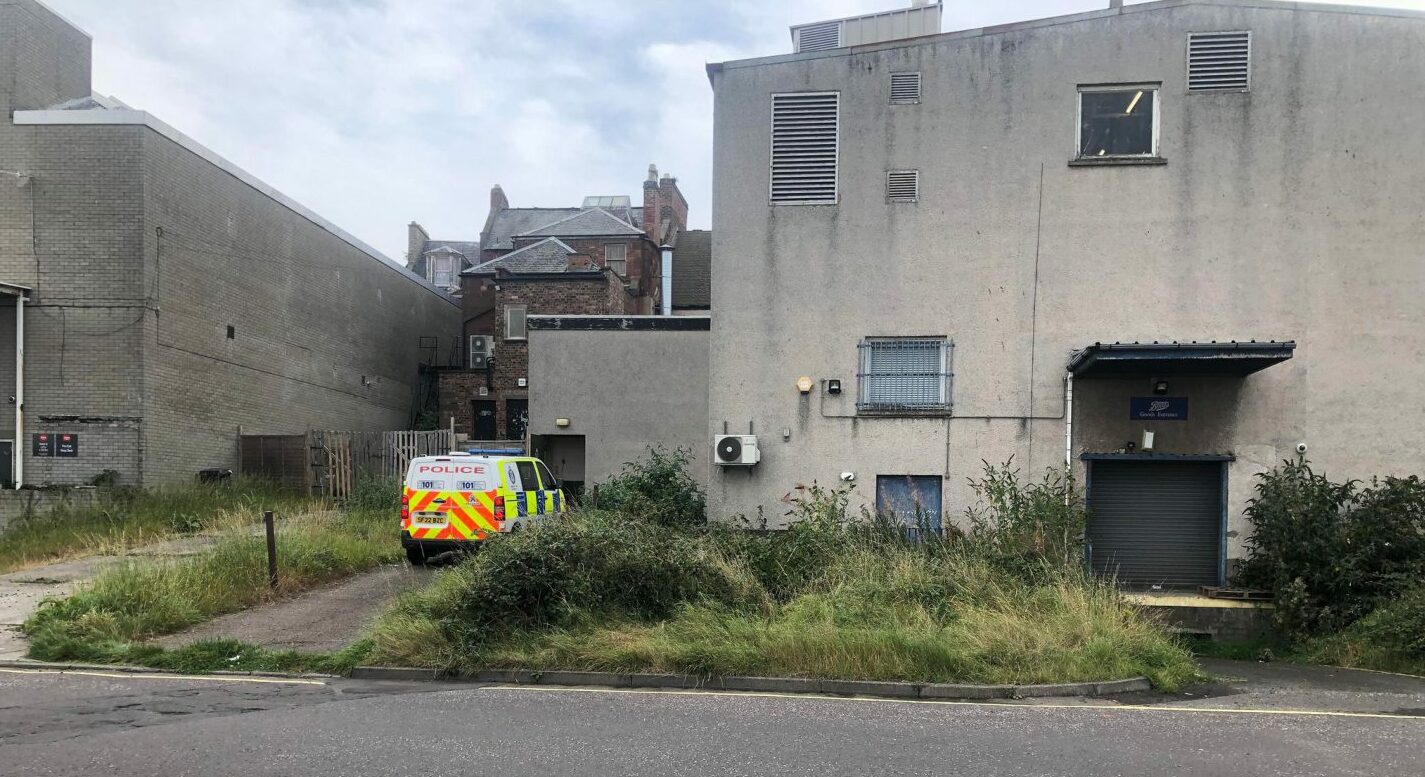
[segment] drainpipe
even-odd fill
[[[24,420],[23,415],[24,397],[24,305],[26,300],[24,294],[16,294],[16,342],[15,346],[16,358],[15,407],[15,441],[12,448],[12,471],[15,489],[21,489],[24,479],[24,457],[26,450],[24,443]]]
[[[1066,376],[1065,383],[1064,413],[1065,419],[1065,464],[1066,472],[1072,472],[1073,430],[1073,375],[1070,371]]]
[[[662,316],[672,316],[672,277],[673,269],[672,246],[664,245],[659,247],[661,252],[661,300],[660,311]]]

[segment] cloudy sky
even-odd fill
[[[499,182],[515,206],[570,206],[589,194],[637,195],[649,162],[678,177],[696,228],[710,222],[711,93],[703,70],[706,62],[789,52],[788,25],[908,5],[908,0],[225,0],[44,0],[94,37],[95,90],[147,110],[391,256],[403,257],[406,222],[419,220],[436,239],[476,239],[487,212],[489,186]],[[948,0],[943,29],[948,31],[1105,7],[1105,0]],[[1360,4],[1425,8],[1425,0],[1369,0]]]

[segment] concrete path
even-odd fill
[[[78,583],[92,579],[104,570],[122,563],[142,558],[177,557],[197,554],[214,545],[220,538],[212,535],[194,535],[130,550],[123,555],[102,555],[67,561],[0,575],[0,659],[15,659],[24,657],[27,645],[18,627],[33,614],[44,598],[68,596]]]
[[[429,582],[433,570],[403,564],[382,567],[350,578],[337,584],[309,591],[295,598],[220,617],[180,633],[160,638],[155,642],[166,647],[176,647],[206,639],[229,638],[273,649],[292,649],[313,652],[339,651],[358,639],[374,620],[398,594]]]

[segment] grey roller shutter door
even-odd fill
[[[1091,461],[1087,534],[1090,562],[1095,573],[1115,574],[1120,582],[1138,585],[1198,586],[1218,584],[1222,512],[1222,463],[1216,462]]]

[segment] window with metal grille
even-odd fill
[[[604,245],[604,252],[606,265],[617,273],[620,277],[627,277],[627,245],[622,243]]]
[[[1188,44],[1188,92],[1216,91],[1248,91],[1250,83],[1251,33],[1246,31],[1190,33]]]
[[[1079,154],[1080,158],[1111,157],[1153,156],[1157,153],[1158,133],[1158,85],[1115,85],[1111,86],[1080,88],[1079,125]]]
[[[913,203],[918,201],[919,187],[919,175],[918,170],[893,170],[887,172],[887,201],[892,202]]]
[[[841,26],[840,20],[797,27],[794,52],[805,52],[832,49],[840,46]]]
[[[838,194],[839,93],[835,92],[776,94],[772,96],[770,199],[773,204],[835,204]]]
[[[908,104],[919,103],[921,96],[921,75],[918,71],[911,73],[892,73],[890,79],[890,103],[895,104]]]
[[[868,410],[901,410],[924,411],[949,409],[951,380],[950,365],[951,342],[944,338],[919,337],[911,338],[877,338],[864,339],[859,345],[860,363],[857,408]]]
[[[505,308],[505,340],[523,340],[527,338],[527,307],[523,305],[512,305]]]

